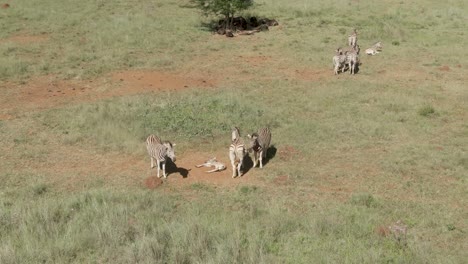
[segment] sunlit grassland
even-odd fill
[[[98,78],[116,70],[147,69],[185,74],[202,73],[220,79],[215,89],[196,88],[185,91],[127,96],[94,102],[78,103],[37,112],[18,113],[16,120],[0,120],[0,263],[86,263],[90,262],[143,263],[463,263],[468,256],[467,239],[468,104],[465,44],[468,40],[464,27],[468,6],[464,1],[329,1],[325,2],[264,0],[244,14],[276,18],[281,26],[253,36],[230,39],[211,35],[206,26],[215,17],[203,17],[185,1],[80,1],[18,1],[0,13],[0,43],[0,79],[1,83],[27,82],[37,76],[50,75],[77,79]],[[76,151],[83,150],[105,162],[107,152],[134,159],[147,159],[143,143],[149,132],[177,142],[179,157],[208,148],[225,150],[231,126],[239,126],[244,134],[264,125],[271,126],[276,153],[264,169],[250,173],[264,182],[266,186],[241,186],[223,190],[203,183],[174,190],[166,186],[148,191],[139,184],[115,184],[102,176],[139,178],[147,168],[133,168],[121,173],[120,168],[94,171],[79,183],[86,187],[69,190],[51,180],[47,167],[75,157]],[[363,63],[358,74],[333,76],[331,66],[332,50],[346,44],[346,35],[355,27],[359,30],[359,44],[365,47],[378,40],[384,41],[384,51],[376,57],[361,57]],[[380,234],[378,230],[400,219],[408,225],[408,236],[404,241]],[[269,59],[258,67],[249,67],[239,56],[264,56]],[[17,35],[45,36],[45,40],[20,43],[8,40]],[[65,180],[81,177],[70,167],[57,172]],[[287,177],[288,184],[276,185],[275,177]],[[290,156],[279,155],[284,149],[294,149]]]

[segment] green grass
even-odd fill
[[[231,39],[211,35],[204,26],[215,18],[202,16],[185,1],[70,1],[18,1],[0,13],[0,50],[0,86],[34,82],[36,77],[51,75],[61,79],[83,80],[105,78],[114,71],[142,69],[165,71],[181,76],[208,76],[215,79],[215,87],[117,97],[89,102],[78,102],[49,109],[10,112],[16,119],[0,121],[0,263],[366,263],[463,263],[467,257],[467,224],[468,127],[466,123],[468,110],[466,49],[460,44],[468,41],[464,26],[468,5],[462,0],[446,2],[428,0],[416,3],[400,1],[292,1],[264,0],[244,14],[276,18],[281,26],[264,33]],[[176,188],[169,183],[150,191],[140,187],[145,170],[128,163],[147,158],[142,142],[150,132],[178,143],[178,156],[206,149],[215,150],[225,149],[231,127],[239,126],[243,135],[265,125],[271,126],[276,154],[265,167],[252,173],[262,184],[222,188],[199,182]],[[333,50],[346,44],[346,37],[356,26],[362,48],[381,39],[384,52],[372,57],[361,56],[362,65],[358,74],[333,76],[331,65]],[[377,231],[401,219],[408,227],[408,235],[404,242]],[[40,41],[10,41],[15,36],[40,36]],[[128,162],[117,167],[109,167],[113,158]],[[101,87],[93,81],[96,91],[115,85],[109,80]],[[275,182],[277,176],[289,179],[283,186]],[[0,89],[0,96],[14,93],[14,89]],[[265,62],[247,61],[257,57],[265,58]],[[89,163],[102,165],[93,169]]]
[[[418,237],[424,234],[410,233],[407,245],[401,244],[391,236],[382,236],[375,232],[376,227],[402,215],[413,219],[409,226],[414,230],[441,224],[412,218],[415,213],[408,213],[414,210],[426,214],[428,209],[409,203],[397,212],[387,206],[374,206],[327,203],[313,204],[309,202],[296,204],[286,199],[269,197],[255,188],[247,192],[243,186],[239,191],[222,194],[203,193],[203,198],[187,200],[177,196],[145,191],[109,192],[109,190],[93,191],[70,195],[66,200],[58,201],[53,193],[37,198],[35,203],[31,204],[27,196],[12,203],[7,198],[1,205],[2,263],[27,262],[70,262],[77,263],[89,260],[120,263],[149,262],[163,262],[180,263],[184,262],[229,263],[282,263],[339,262],[350,263],[401,262],[424,263],[428,261],[443,262],[456,262],[461,260],[454,256],[436,256]],[[446,238],[463,235],[453,225],[447,224],[450,228],[440,228],[439,235]]]

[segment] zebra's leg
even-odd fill
[[[154,168],[154,158],[152,157],[150,157],[151,161],[151,168],[150,166],[151,169]]]
[[[255,168],[257,166],[258,158],[258,152],[256,151],[254,151],[253,156],[253,164],[254,162],[253,167]]]
[[[156,160],[157,164],[157,177],[160,178],[160,161],[158,160]]]
[[[163,175],[165,179],[167,178],[166,169],[165,171],[166,166],[166,162],[163,162],[162,165]]]
[[[236,168],[236,166],[234,162],[231,162],[232,166],[233,173],[232,178],[235,178],[237,176],[236,171],[237,173]]]
[[[243,162],[242,159],[241,159],[238,164],[237,167],[237,171],[239,176],[242,176],[241,172],[242,162]]]
[[[235,178],[237,176],[236,173],[236,166],[235,162],[236,158],[234,153],[230,152],[229,154],[230,162],[231,160],[232,169],[233,173],[232,178]]]
[[[263,157],[263,151],[264,153],[263,149],[259,154],[259,158],[260,168],[263,168],[263,161],[262,163]]]

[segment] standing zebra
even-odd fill
[[[168,157],[175,163],[176,159],[174,148],[175,145],[168,141],[163,141],[158,137],[154,135],[149,135],[146,142],[148,153],[151,159],[151,168],[154,168],[154,161],[156,161],[157,167],[157,175],[160,179],[160,169],[162,163],[163,176],[167,179],[167,175],[165,170],[166,160]]]
[[[232,166],[233,173],[232,178],[234,178],[237,176],[241,176],[241,168],[243,164],[243,160],[245,155],[245,149],[243,141],[240,137],[240,133],[238,127],[233,127],[232,132],[231,144],[229,148],[229,156]]]
[[[353,32],[348,37],[348,45],[352,47],[355,47],[357,44],[357,30],[355,29],[353,29]]]
[[[247,136],[251,139],[250,140],[249,152],[253,150],[254,154],[254,156],[253,163],[254,161],[253,167],[256,167],[258,160],[260,161],[260,168],[263,168],[263,164],[262,159],[267,157],[267,151],[270,145],[271,139],[271,132],[269,128],[265,127],[260,129],[259,128],[258,132]]]

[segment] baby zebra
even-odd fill
[[[267,151],[270,145],[271,139],[271,132],[269,128],[265,127],[258,130],[258,132],[247,136],[251,139],[249,149],[250,153],[253,149],[254,154],[253,163],[254,161],[253,167],[256,167],[258,160],[260,161],[260,168],[263,168],[263,164],[262,159],[266,157]]]
[[[176,159],[174,148],[175,145],[168,141],[163,141],[158,137],[154,135],[149,135],[146,141],[147,150],[149,155],[151,159],[151,168],[154,168],[154,160],[156,160],[157,168],[157,175],[160,179],[160,166],[162,163],[163,176],[167,179],[167,175],[165,170],[166,160],[168,157],[175,163]]]
[[[229,156],[232,166],[233,173],[232,178],[234,178],[238,176],[241,176],[241,168],[243,164],[243,160],[245,155],[245,149],[243,141],[240,137],[240,133],[238,127],[233,127],[232,132],[231,144],[229,148]]]
[[[196,165],[197,168],[204,167],[213,167],[215,168],[207,172],[209,173],[221,171],[226,169],[226,166],[222,163],[216,160],[216,157],[214,157],[206,161],[202,164],[198,165]]]

